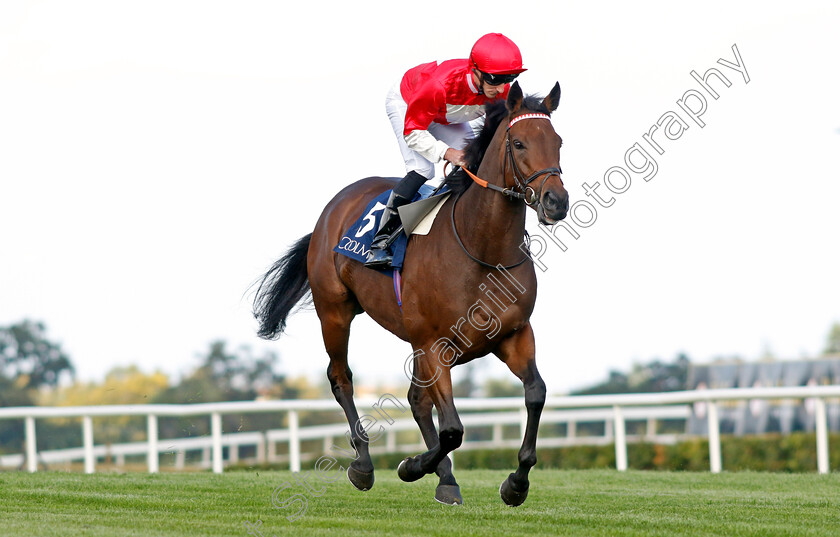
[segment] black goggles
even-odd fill
[[[479,71],[482,75],[483,81],[487,84],[493,86],[508,84],[514,81],[518,77],[518,73],[516,74],[493,74]]]

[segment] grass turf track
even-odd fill
[[[840,475],[740,473],[694,473],[533,470],[530,495],[524,505],[513,509],[502,504],[497,489],[508,472],[483,470],[456,471],[466,505],[444,506],[432,500],[437,479],[432,475],[414,483],[400,483],[394,470],[379,469],[372,491],[359,492],[344,478],[327,485],[322,497],[310,497],[306,513],[293,523],[283,518],[297,509],[278,510],[270,503],[273,490],[288,480],[293,486],[282,493],[280,500],[302,490],[289,472],[235,472],[219,475],[206,473],[142,474],[0,473],[0,536],[248,536],[244,523],[262,521],[259,531],[265,537],[290,535],[393,536],[535,536],[539,535],[602,536],[826,536],[840,536]]]

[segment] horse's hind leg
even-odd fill
[[[439,419],[439,431],[436,442],[427,451],[416,456],[404,459],[398,468],[398,476],[404,481],[411,482],[419,479],[425,475],[436,472],[439,466],[449,453],[461,445],[464,430],[457,413],[453,400],[450,369],[437,361],[437,355],[432,353],[430,348],[415,349],[414,358],[414,377],[411,382],[424,390],[437,408]]]
[[[432,411],[433,402],[426,390],[412,383],[408,392],[408,398],[414,418],[418,425],[427,447],[431,449],[439,444],[438,435],[432,417]],[[435,498],[438,502],[450,505],[463,504],[463,500],[460,493],[460,489],[452,473],[452,464],[450,458],[446,457],[438,465],[436,472],[439,478],[439,484],[436,489]]]
[[[374,469],[369,453],[369,440],[364,428],[359,426],[359,416],[353,398],[352,374],[347,361],[347,354],[350,326],[356,312],[356,304],[348,301],[323,307],[315,302],[319,314],[325,347],[330,359],[327,374],[335,398],[344,411],[351,429],[351,442],[357,456],[348,469],[348,477],[353,485],[360,490],[369,490],[374,484]]]

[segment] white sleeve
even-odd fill
[[[433,163],[439,163],[444,157],[445,153],[449,146],[442,141],[435,139],[433,135],[426,130],[414,130],[404,137],[408,147]]]

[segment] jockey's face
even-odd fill
[[[473,69],[472,76],[473,74],[473,80],[475,84],[482,92],[485,96],[491,99],[495,99],[500,94],[504,91],[505,84],[491,85],[485,80],[480,70]]]
[[[489,83],[484,82],[483,89],[485,96],[491,99],[494,99],[500,94],[504,91],[505,84],[498,85],[494,86],[487,84]]]

